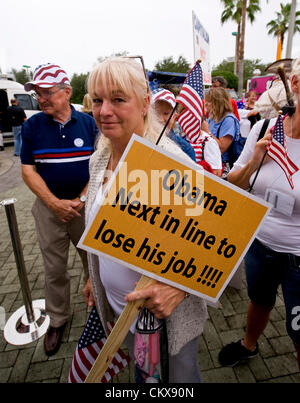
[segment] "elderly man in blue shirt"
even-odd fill
[[[67,270],[68,256],[70,241],[76,246],[84,230],[84,209],[86,188],[89,180],[89,159],[94,149],[94,145],[98,130],[92,117],[86,114],[76,111],[70,103],[72,90],[69,79],[65,71],[59,65],[48,63],[35,68],[33,80],[24,85],[26,91],[34,90],[41,112],[33,116],[24,123],[22,130],[22,145],[21,156],[22,176],[25,183],[37,197],[34,203],[32,210],[36,225],[37,235],[44,262],[45,272],[45,289],[46,311],[50,318],[50,325],[44,340],[45,353],[50,356],[56,353],[59,348],[64,327],[70,315],[70,278]],[[78,249],[83,265],[86,276],[87,274],[87,260],[85,252]]]

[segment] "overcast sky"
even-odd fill
[[[156,62],[167,56],[177,57],[181,54],[193,65],[192,10],[195,12],[210,38],[210,62],[213,67],[225,58],[235,56],[235,37],[231,34],[238,29],[232,21],[221,26],[220,19],[222,8],[220,0],[95,0],[16,0],[1,2],[0,45],[0,66],[3,72],[7,72],[13,67],[20,70],[24,64],[34,67],[44,62],[55,62],[65,69],[70,76],[74,73],[86,73],[92,68],[99,56],[107,56],[116,52],[128,51],[132,55],[142,55],[147,69],[152,70]],[[252,26],[248,20],[246,28],[245,59],[260,59],[266,63],[276,61],[276,39],[266,34],[266,24],[276,17],[275,13],[280,10],[280,2],[287,3],[291,0],[260,0],[262,12],[257,14],[256,20]],[[295,34],[293,42],[292,57],[300,57],[300,34]],[[281,56],[285,58],[285,45]]]

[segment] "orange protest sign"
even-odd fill
[[[270,207],[267,203],[196,167],[195,164],[180,160],[137,136],[133,136],[125,151],[114,176],[110,181],[97,211],[87,227],[79,243],[79,247],[96,254],[103,254],[147,276],[169,284],[213,302],[217,301],[239,265]]]

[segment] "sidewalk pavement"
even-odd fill
[[[204,382],[209,383],[300,383],[300,377],[293,345],[285,330],[285,309],[281,292],[279,294],[268,325],[260,339],[260,354],[247,363],[234,367],[221,367],[217,357],[221,348],[228,343],[240,339],[243,335],[246,322],[248,299],[244,275],[243,273],[241,289],[227,287],[220,300],[223,308],[217,309],[209,307],[209,319],[206,324],[204,332],[199,339],[199,360]],[[43,348],[43,337],[23,347],[10,345],[3,339],[3,329],[0,330],[0,383],[66,383],[69,369],[73,354],[89,313],[82,296],[83,278],[80,260],[75,248],[71,247],[69,255],[69,272],[71,279],[71,291],[72,315],[65,329],[61,346],[57,354],[49,358],[45,354]],[[15,207],[27,274],[33,300],[44,299],[44,278],[42,258],[37,243],[34,222],[30,211],[35,197],[22,181],[20,173],[20,161],[18,157],[13,156],[13,147],[6,147],[4,152],[0,152],[0,200],[13,197],[17,199]],[[24,305],[4,207],[0,209],[0,306],[6,310],[6,321],[19,308]],[[115,378],[114,382],[127,383],[135,382],[132,365]]]

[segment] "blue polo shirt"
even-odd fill
[[[35,165],[38,173],[45,182],[52,193],[57,197],[61,199],[72,199],[78,196],[89,180],[89,159],[94,150],[94,146],[98,130],[94,120],[90,115],[76,111],[72,105],[72,113],[70,119],[63,124],[56,121],[51,117],[42,112],[34,115],[23,124],[22,131],[21,163],[27,165]]]

